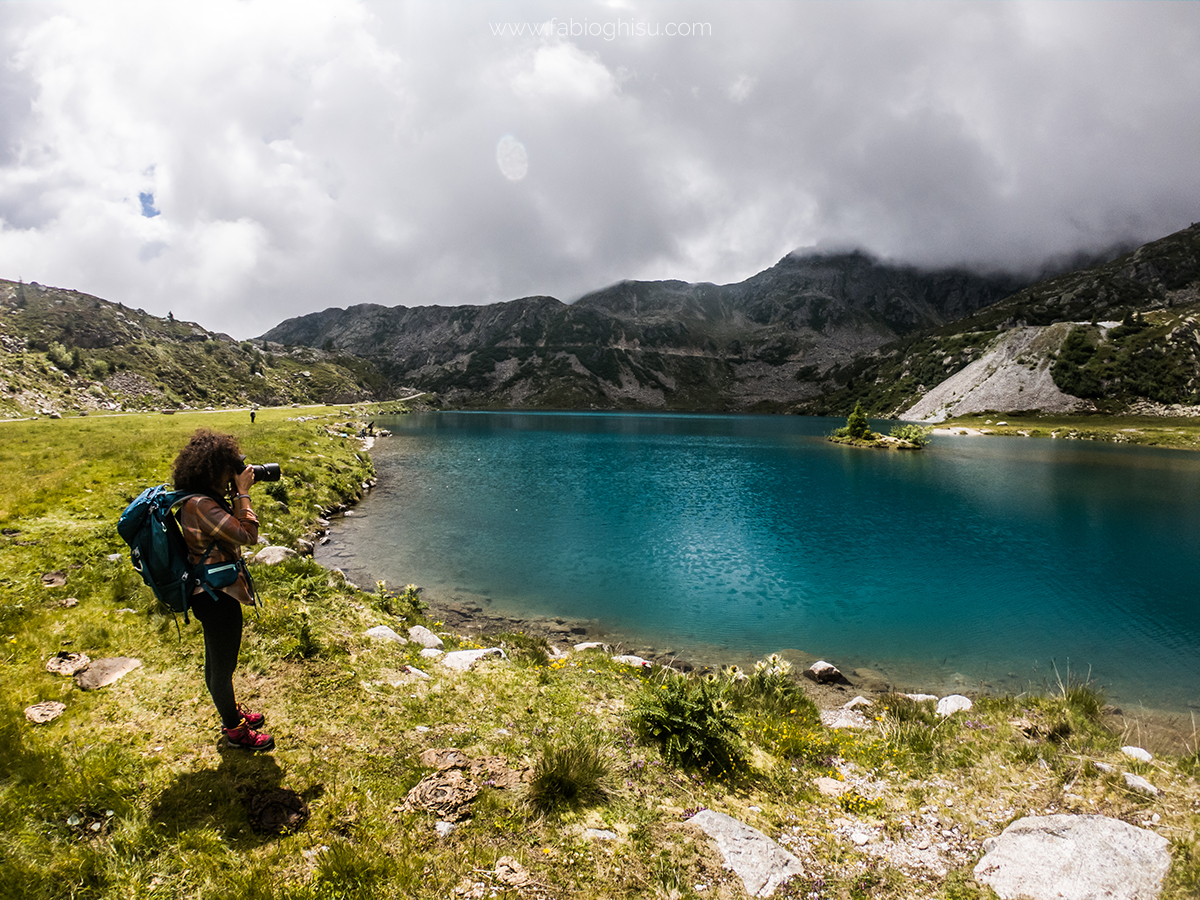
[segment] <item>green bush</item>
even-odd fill
[[[931,429],[915,424],[902,424],[893,427],[890,432],[891,437],[908,442],[918,447],[923,447],[928,444]]]
[[[728,682],[713,675],[695,678],[667,672],[659,683],[647,682],[636,699],[629,715],[630,726],[642,741],[658,744],[665,758],[673,764],[703,769],[717,776],[725,776],[745,767],[745,755],[735,713],[725,694]]]

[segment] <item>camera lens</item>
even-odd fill
[[[254,482],[272,482],[279,481],[281,477],[281,472],[279,464],[275,463],[267,463],[269,464],[252,465],[251,467],[254,474]]]

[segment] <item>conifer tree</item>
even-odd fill
[[[859,440],[868,438],[871,434],[867,418],[861,407],[861,402],[856,402],[856,406],[848,418],[846,427],[850,437]]]

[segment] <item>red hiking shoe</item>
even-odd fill
[[[229,747],[253,751],[265,751],[273,749],[275,745],[272,735],[257,732],[248,725],[245,718],[237,727],[231,729],[223,728],[222,731]]]
[[[257,731],[264,727],[265,723],[265,716],[261,713],[249,711],[238,703],[237,708],[243,722],[250,728]]]

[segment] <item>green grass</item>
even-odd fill
[[[610,898],[743,896],[741,884],[683,818],[700,806],[724,811],[793,847],[803,844],[806,875],[779,896],[902,899],[917,882],[928,897],[987,897],[969,875],[981,842],[1021,815],[1074,810],[1148,823],[1173,842],[1175,860],[1164,897],[1192,897],[1200,880],[1200,803],[1195,746],[1134,765],[1118,749],[1136,736],[1113,732],[1100,694],[1069,677],[1047,694],[977,699],[975,709],[941,721],[929,707],[893,696],[877,696],[865,731],[831,731],[785,661],[770,657],[752,669],[686,676],[632,669],[595,652],[556,658],[538,636],[516,631],[488,637],[511,658],[452,674],[419,655],[417,646],[370,641],[362,632],[375,624],[431,626],[416,587],[355,589],[308,558],[254,571],[265,605],[248,618],[237,684],[241,700],[266,712],[277,750],[258,757],[218,751],[215,713],[203,687],[200,633],[195,623],[176,631],[132,572],[113,527],[124,502],[146,484],[167,480],[172,455],[198,424],[237,432],[254,462],[279,461],[285,470],[286,510],[260,486],[253,489],[265,532],[285,543],[309,532],[318,510],[355,497],[372,470],[355,441],[328,433],[367,410],[263,410],[252,430],[244,413],[153,415],[1,424],[0,597],[0,896],[31,898],[272,898],[444,898],[464,884],[482,883],[499,896]],[[449,746],[475,759],[499,756],[528,780],[518,789],[483,783],[466,820],[439,838],[432,814],[404,808],[407,792],[429,774],[421,752]],[[890,864],[848,841],[839,820],[904,842],[925,828],[932,809],[941,829],[955,827],[970,853],[941,879]],[[86,694],[44,669],[44,659],[60,650],[139,657],[144,665],[110,687]],[[305,800],[311,818],[292,833],[259,834],[249,810],[255,798],[280,788]],[[1157,800],[1136,795],[1097,762],[1142,774],[1164,791]],[[528,868],[533,886],[514,891],[497,880],[496,862],[506,855]],[[65,715],[47,726],[27,723],[22,709],[47,698],[67,703]],[[846,783],[840,798],[816,790],[818,777]],[[45,587],[41,574],[66,572],[65,587]],[[447,634],[448,649],[474,645],[463,636]],[[587,829],[610,830],[613,840],[592,840]],[[428,680],[404,674],[406,664],[428,671]]]

